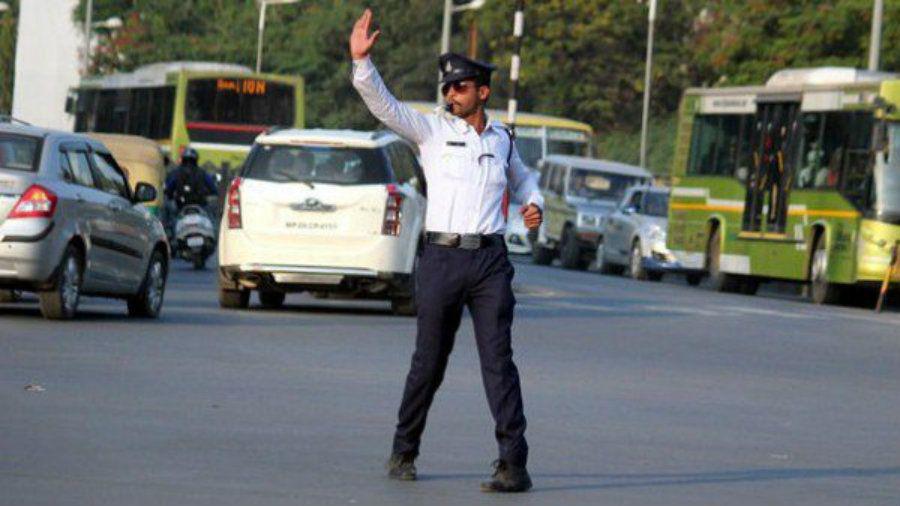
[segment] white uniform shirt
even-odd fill
[[[503,124],[496,121],[489,121],[481,135],[465,121],[439,108],[433,114],[423,114],[400,102],[389,92],[371,60],[366,58],[353,61],[353,84],[374,116],[395,132],[418,145],[428,189],[425,229],[434,232],[494,234],[505,231],[506,222],[501,208],[504,193],[508,185],[516,200],[543,208],[543,199],[533,175],[525,166],[514,147]],[[511,147],[513,151],[508,166],[507,159]]]

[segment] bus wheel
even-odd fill
[[[532,246],[532,259],[535,264],[540,265],[550,265],[554,258],[554,250],[541,244],[539,241],[535,241]]]
[[[829,282],[827,277],[828,267],[828,253],[826,247],[825,240],[820,237],[817,241],[811,257],[810,266],[810,288],[809,292],[811,301],[817,304],[829,304],[836,303],[839,299],[840,293],[840,289],[839,285]]]
[[[686,276],[686,281],[689,286],[697,286],[701,283],[703,279],[703,275],[700,273],[687,273]]]
[[[734,275],[722,272],[720,268],[721,248],[721,233],[719,228],[716,228],[710,239],[707,250],[707,262],[710,286],[713,290],[721,292],[732,293],[739,291],[740,287],[740,280]]]
[[[758,290],[761,282],[757,279],[752,277],[747,277],[742,279],[740,285],[740,293],[751,296],[756,294]]]

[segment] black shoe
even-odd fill
[[[503,460],[498,460],[493,463],[495,471],[492,476],[492,480],[481,484],[481,492],[498,493],[525,492],[532,488],[532,482],[528,473],[525,467],[512,466]]]
[[[413,462],[416,457],[402,454],[392,454],[387,464],[388,474],[388,478],[404,481],[412,481],[416,480],[417,472]]]

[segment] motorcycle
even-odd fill
[[[196,205],[187,205],[176,215],[174,230],[174,242],[173,255],[193,263],[194,269],[199,270],[204,269],[208,257],[212,255],[216,247],[216,237],[213,223],[205,209]]]

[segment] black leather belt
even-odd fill
[[[448,247],[474,250],[487,247],[503,245],[504,241],[502,234],[463,234],[436,232],[425,232],[425,243]]]

